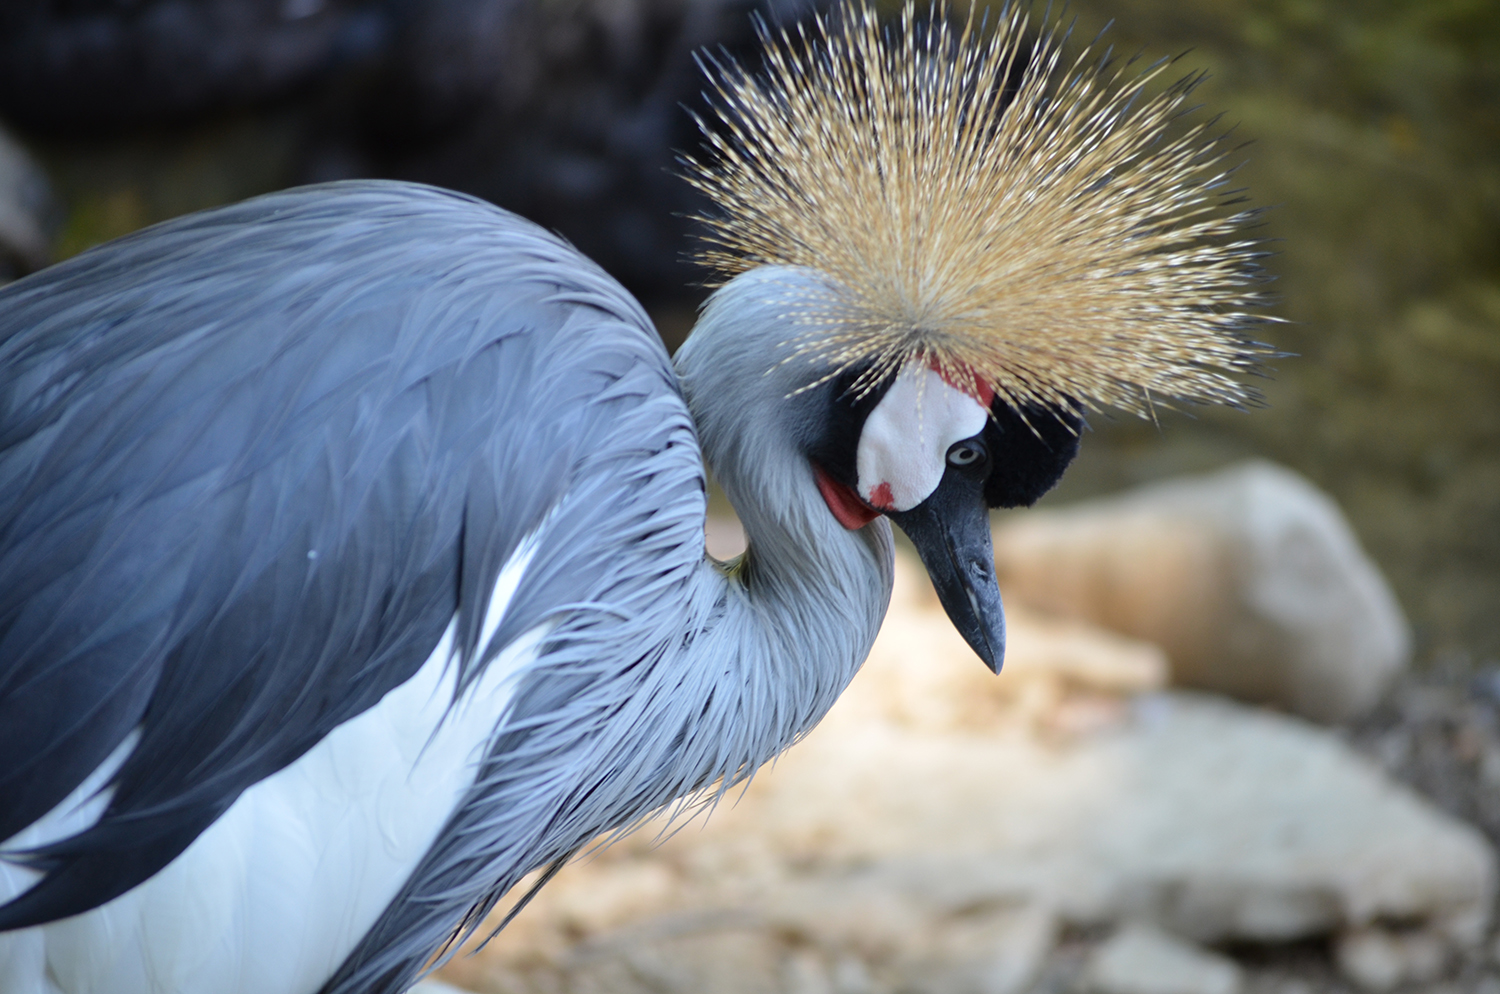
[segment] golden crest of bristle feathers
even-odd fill
[[[1240,235],[1253,212],[1234,208],[1221,136],[1183,119],[1195,76],[1148,94],[1164,67],[1116,70],[1087,50],[1065,63],[1059,26],[1033,27],[1021,8],[1002,12],[988,28],[982,18],[953,19],[942,5],[921,19],[910,4],[896,25],[882,29],[874,9],[856,2],[794,34],[762,31],[767,65],[761,74],[709,59],[722,127],[703,127],[712,155],[684,160],[688,180],[713,201],[703,261],[724,281],[762,264],[807,267],[819,273],[827,294],[786,299],[788,322],[818,329],[789,339],[798,355],[815,354],[840,370],[862,365],[861,390],[911,361],[936,365],[954,382],[982,380],[1012,405],[1110,405],[1144,413],[1162,398],[1244,404],[1256,396],[1233,375],[1255,368],[1269,352],[1243,334],[1259,317],[1258,244]]]

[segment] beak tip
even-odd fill
[[[906,533],[919,553],[944,610],[964,640],[994,674],[1001,672],[1006,646],[1006,630],[1002,598],[996,581],[988,510],[981,493],[951,494],[945,505],[942,487],[923,504],[908,511],[890,513],[891,520]]]

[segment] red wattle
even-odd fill
[[[815,482],[828,507],[835,517],[846,529],[855,530],[861,528],[879,516],[879,512],[872,508],[859,498],[857,494],[847,486],[832,479],[821,467],[814,464]]]

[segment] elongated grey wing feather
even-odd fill
[[[138,726],[141,739],[114,779],[114,796],[96,827],[30,856],[47,877],[0,911],[0,928],[17,928],[84,911],[129,889],[171,861],[247,787],[283,767],[415,672],[456,613],[464,684],[515,635],[570,604],[587,603],[634,568],[599,566],[633,543],[657,565],[632,591],[648,598],[683,580],[701,558],[702,472],[694,435],[663,349],[634,301],[586,259],[535,226],[469,197],[403,184],[356,182],[290,191],[158,225],[0,290],[0,840],[51,809]],[[481,615],[501,567],[524,536],[571,494],[570,510],[490,645],[479,646]],[[590,526],[628,523],[614,539],[565,545]],[[426,955],[405,948],[398,972],[412,974]],[[567,697],[566,686],[552,681],[531,693]],[[609,510],[593,522],[579,509],[589,503]]]

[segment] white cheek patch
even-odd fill
[[[948,384],[938,372],[928,368],[907,366],[865,421],[857,451],[858,493],[865,501],[882,510],[906,511],[918,505],[936,489],[945,472],[947,450],[956,442],[979,434],[985,426],[989,412],[973,396]]]

